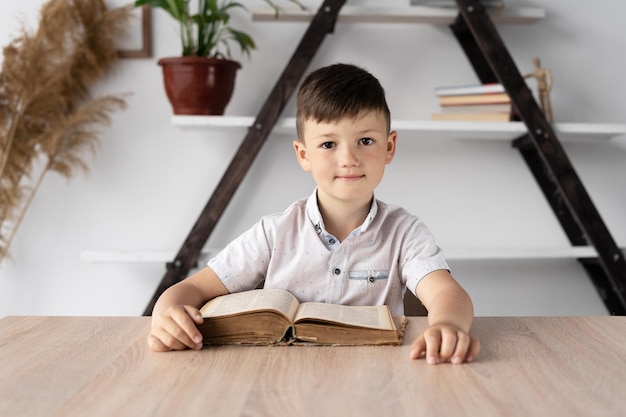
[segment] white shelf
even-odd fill
[[[80,253],[80,259],[85,262],[96,263],[164,263],[173,261],[177,253],[177,250],[163,251],[124,250],[85,250]],[[222,249],[214,248],[203,250],[199,258],[200,260],[205,259],[215,255]]]
[[[138,251],[116,250],[85,250],[80,253],[81,261],[93,263],[163,263],[172,261],[176,255],[176,251]]]
[[[196,130],[217,129],[248,128],[253,125],[255,118],[251,116],[196,116],[176,115],[172,117],[172,124],[183,129]],[[274,127],[274,130],[295,131],[295,118],[283,118],[278,120]]]
[[[597,257],[597,252],[593,246],[572,246],[567,247],[525,248],[456,248],[443,249],[447,260],[514,260],[537,259],[572,259]],[[94,263],[164,263],[173,261],[177,251],[140,251],[104,250],[100,251],[92,250],[81,251],[80,257],[82,261]],[[202,251],[199,259],[207,259],[221,249],[215,248]],[[622,252],[626,252],[626,248],[621,248]]]
[[[404,120],[392,120],[392,129],[402,132],[414,132],[419,133],[421,137],[427,138],[463,140],[500,140],[509,141],[527,133],[526,126],[521,122],[463,122]],[[553,128],[559,140],[606,141],[616,137],[626,135],[626,124],[561,123],[554,123]],[[251,127],[254,122],[254,117],[240,116],[172,116],[172,124],[185,130],[244,129]],[[280,132],[295,133],[295,118],[280,118],[274,128],[274,132]]]
[[[341,8],[337,21],[345,23],[402,23],[419,24],[450,25],[454,22],[458,14],[458,8],[440,8],[420,6],[402,7],[347,6]],[[304,10],[292,5],[280,6],[280,14],[276,16],[275,11],[269,7],[252,9],[252,21],[309,22],[317,12],[319,5],[309,6]],[[494,9],[487,11],[495,24],[530,24],[545,18],[545,10],[540,8],[523,7],[519,8],[506,8],[500,9]]]
[[[493,248],[489,249],[483,248],[452,248],[444,251],[447,259],[452,260],[502,260],[545,259],[566,259],[589,258],[598,257],[597,252],[593,246],[572,246],[570,247],[523,248]],[[620,249],[624,252],[625,248]]]

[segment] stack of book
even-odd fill
[[[455,86],[438,87],[434,90],[439,100],[441,112],[432,114],[430,119],[435,120],[482,121],[509,121],[517,119],[514,115],[510,98],[501,84],[496,83],[492,84],[486,84]]]

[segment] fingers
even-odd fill
[[[480,343],[464,331],[453,326],[441,325],[428,327],[411,345],[410,359],[417,359],[424,356],[429,364],[437,364],[447,362],[455,364],[474,361],[480,350]]]
[[[448,334],[443,339],[442,346],[440,352],[440,359],[444,361],[449,361],[455,364],[458,364],[464,362],[470,343],[470,336],[464,332],[457,332],[447,329]]]
[[[163,352],[173,350],[168,346],[167,346],[162,342],[155,336],[151,334],[150,334],[147,341],[149,346],[150,350],[157,352]]]
[[[417,359],[421,357],[425,352],[426,348],[426,343],[424,338],[424,334],[422,333],[413,343],[411,347],[410,354],[410,358],[413,359]]]
[[[467,362],[471,362],[475,360],[475,359],[478,355],[480,351],[480,341],[476,339],[472,338],[471,338],[469,350],[466,356],[466,360]]]
[[[153,317],[153,322],[148,341],[149,348],[154,351],[161,351],[190,349],[202,349],[202,336],[196,326],[204,321],[196,308],[189,306],[172,306],[165,311],[158,317]]]

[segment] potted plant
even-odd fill
[[[256,47],[252,38],[247,34],[229,26],[230,14],[231,10],[237,8],[246,9],[245,5],[233,0],[197,0],[197,11],[195,15],[189,12],[190,0],[135,0],[135,6],[147,5],[161,8],[171,15],[180,25],[180,34],[182,45],[182,56],[163,58],[157,62],[162,67],[166,92],[175,114],[198,115],[222,115],[232,95],[237,70],[241,68],[240,63],[231,59],[231,43],[238,44],[242,53],[249,55],[251,50]]]

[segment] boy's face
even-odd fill
[[[304,124],[302,141],[294,141],[294,147],[298,161],[305,172],[311,172],[318,187],[318,197],[328,203],[332,201],[345,203],[366,204],[372,198],[374,190],[383,177],[385,165],[391,162],[395,154],[397,134],[396,132],[387,133],[385,120],[381,112],[362,112],[357,118],[347,118],[331,123],[319,122],[309,119]]]

